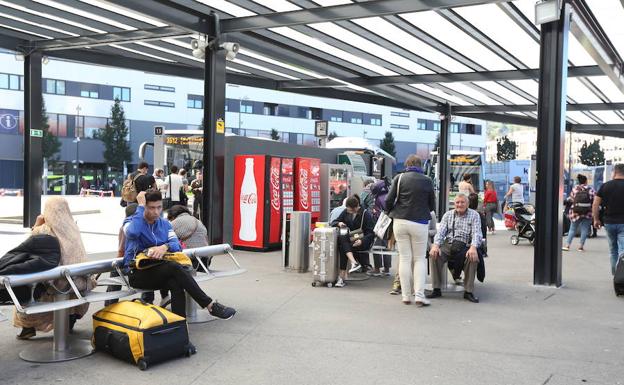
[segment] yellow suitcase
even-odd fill
[[[135,364],[142,370],[153,364],[182,356],[189,357],[197,351],[189,341],[186,319],[160,307],[142,302],[141,300],[136,299],[131,301],[122,301],[105,307],[93,315],[93,345],[96,350],[107,352],[118,358]]]

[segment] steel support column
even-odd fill
[[[534,284],[562,286],[561,248],[562,244],[562,207],[564,140],[566,121],[566,113],[568,42],[570,23],[570,7],[566,3],[562,8],[559,20],[541,25],[540,46],[540,86],[538,100],[536,211],[536,233],[534,249]]]
[[[25,57],[24,68],[24,177],[23,184],[24,188],[23,203],[23,227],[32,227],[41,211],[42,179],[43,171],[43,161],[41,128],[42,116],[42,64],[40,52],[33,52]]]
[[[212,13],[208,19],[209,31],[208,36],[216,39],[212,45],[206,48],[204,90],[204,116],[203,120],[204,134],[203,160],[204,172],[202,202],[202,220],[208,231],[208,237],[211,244],[218,244],[223,242],[223,217],[224,165],[225,142],[224,144],[225,116],[226,51],[219,49],[219,20],[217,15]]]
[[[438,162],[438,166],[439,170],[438,175],[438,188],[439,192],[438,197],[438,220],[442,217],[447,210],[448,206],[449,190],[450,186],[449,185],[449,160],[450,138],[449,133],[450,129],[451,113],[452,113],[450,104],[447,104],[445,114],[441,120],[441,124],[439,137]]]

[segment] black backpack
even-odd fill
[[[583,188],[577,192],[574,198],[572,208],[573,212],[580,215],[585,215],[591,211],[592,204],[591,203],[591,198],[590,193],[588,188]]]

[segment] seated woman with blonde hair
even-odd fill
[[[87,261],[86,253],[78,227],[70,211],[67,201],[61,197],[51,197],[46,200],[43,214],[38,216],[32,230],[32,235],[45,234],[57,238],[60,244],[61,256],[59,265],[69,265]],[[53,313],[51,312],[30,315],[14,312],[14,326],[23,328],[21,333],[17,335],[17,339],[27,339],[35,336],[37,331],[48,332],[53,329]],[[59,279],[48,283],[46,292],[40,297],[38,301],[52,302],[56,293],[70,291],[70,286],[66,279]],[[90,276],[72,277],[80,291],[88,291],[95,287],[95,281]],[[70,309],[70,328],[73,328],[74,323],[88,311],[88,303]]]

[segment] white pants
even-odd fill
[[[416,301],[425,298],[424,290],[426,278],[426,260],[425,255],[427,246],[428,230],[428,225],[401,219],[393,219],[393,230],[399,254],[399,275],[401,284],[402,296],[404,301],[412,300],[414,295]]]

